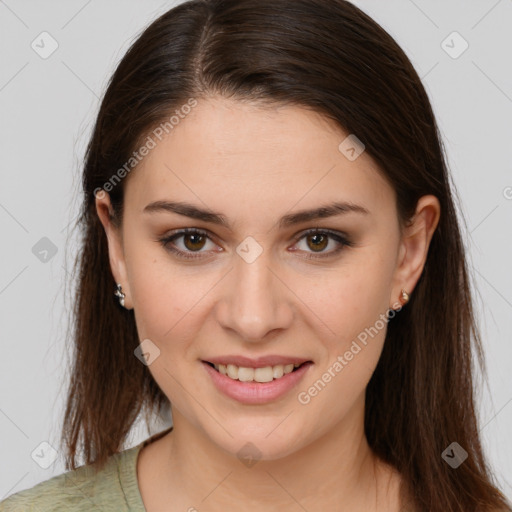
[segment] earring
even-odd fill
[[[400,296],[400,301],[402,305],[404,305],[408,303],[410,298],[409,294],[404,290],[402,288]]]
[[[117,283],[117,287],[114,293],[115,296],[119,298],[119,302],[122,307],[125,307],[125,295],[122,291],[122,287],[121,284]]]

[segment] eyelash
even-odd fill
[[[334,250],[324,254],[320,253],[308,253],[308,256],[302,256],[306,259],[319,259],[331,257],[338,254],[345,247],[352,247],[353,243],[340,233],[326,229],[315,228],[308,230],[295,239],[294,243],[298,242],[309,235],[315,234],[326,235],[341,245]],[[188,256],[194,251],[183,251],[176,248],[169,244],[178,238],[188,234],[195,234],[204,236],[211,240],[211,238],[206,231],[194,228],[187,228],[173,233],[165,237],[158,239],[164,248],[182,259],[191,260],[203,257],[200,252],[191,256]]]

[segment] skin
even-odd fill
[[[411,294],[423,270],[430,241],[439,219],[440,205],[434,196],[421,197],[411,224],[400,232],[394,192],[366,151],[352,162],[337,148],[348,134],[322,115],[299,107],[260,105],[215,96],[203,100],[161,141],[126,179],[124,219],[119,231],[109,220],[109,194],[97,194],[97,212],[107,233],[111,268],[117,283],[122,283],[126,307],[134,310],[140,340],[151,339],[161,354],[147,367],[172,404],[174,431],[140,451],[137,468],[140,489],[147,511],[283,510],[398,511],[400,475],[373,455],[364,434],[364,392],[382,351],[387,328],[381,328],[339,373],[305,405],[296,396],[318,380],[364,329],[374,325],[388,309],[397,309],[401,288]],[[270,354],[297,356],[314,361],[302,381],[281,399],[261,405],[245,405],[225,396],[216,389],[200,361],[227,353],[252,357]],[[368,208],[368,215],[353,212],[279,229],[276,220],[286,214],[336,201],[350,201]],[[145,206],[155,200],[185,201],[224,214],[232,229],[168,212],[142,213]],[[192,261],[177,258],[157,240],[183,227],[207,230],[212,236],[200,242],[187,236],[173,240],[176,248],[203,256]],[[300,234],[313,227],[346,233],[353,245],[333,254],[338,245],[334,238],[320,244]],[[250,264],[238,255],[235,248],[249,235],[257,241],[264,252]],[[259,449],[260,459],[249,468],[238,459],[237,452],[249,441]],[[332,256],[309,260],[304,257],[321,253]]]

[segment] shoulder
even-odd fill
[[[139,510],[132,505],[138,505],[138,491],[136,475],[136,457],[141,445],[132,448],[111,456],[100,471],[96,471],[92,465],[85,465],[39,483],[31,488],[15,493],[0,503],[0,512],[29,512],[65,511],[114,510],[118,511]]]

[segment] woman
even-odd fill
[[[222,510],[479,511],[512,510],[492,481],[480,444],[472,394],[471,352],[482,353],[474,318],[464,252],[446,166],[432,109],[420,79],[404,53],[384,30],[355,6],[343,0],[193,0],[168,11],[144,31],[120,63],[105,94],[87,153],[83,178],[84,194],[75,331],[76,354],[63,428],[70,471],[8,498],[1,509],[80,510],[215,511]],[[170,403],[174,426],[123,452],[122,445],[139,413],[154,414]],[[86,465],[77,468],[76,455],[82,447]]]

